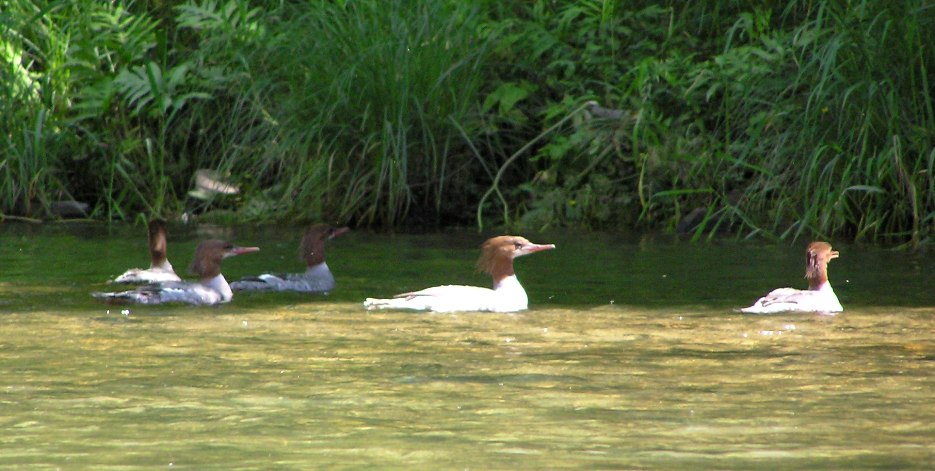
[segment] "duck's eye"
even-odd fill
[[[518,250],[522,248],[522,244],[517,242],[514,242],[514,247],[517,251]]]

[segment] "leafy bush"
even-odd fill
[[[795,2],[784,8],[751,8],[732,1],[706,5],[674,2],[663,8],[652,2],[628,3],[629,10],[611,10],[613,2],[558,3],[542,1],[530,5],[522,22],[511,16],[499,20],[499,29],[510,31],[506,63],[531,57],[528,68],[499,68],[499,80],[541,83],[539,108],[542,128],[591,98],[603,105],[602,119],[590,113],[540,147],[535,157],[545,166],[523,191],[535,196],[524,220],[534,226],[568,224],[604,227],[640,225],[673,229],[692,209],[703,209],[705,223],[697,227],[696,237],[708,230],[729,228],[748,234],[843,236],[875,240],[913,240],[931,235],[935,219],[932,169],[934,152],[930,73],[934,52],[924,46],[923,31],[935,21],[935,11],[924,2],[876,3]]]
[[[861,240],[927,242],[935,226],[935,114],[931,92],[935,55],[926,38],[935,23],[935,9],[923,0],[896,2],[802,0],[793,2],[552,1],[424,2],[419,0],[270,2],[239,0],[189,0],[173,3],[9,0],[0,13],[0,132],[5,136],[0,174],[0,210],[47,217],[52,201],[73,198],[92,202],[95,217],[130,219],[223,207],[240,220],[337,220],[376,226],[475,224],[543,228],[560,225],[596,228],[639,227],[686,231],[698,238],[721,231],[772,237],[849,237]],[[225,203],[194,204],[187,196],[196,169],[217,169],[241,185],[243,194]]]

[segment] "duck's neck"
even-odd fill
[[[167,259],[164,258],[160,261],[154,261],[151,265],[150,269],[158,270],[166,272],[175,272],[172,266]]]
[[[509,279],[517,283],[513,266],[513,261],[511,258],[501,257],[492,261],[487,268],[487,270],[492,279],[495,291],[502,283],[510,283]]]
[[[826,285],[830,289],[830,284],[828,280],[827,269],[827,265],[820,265],[812,272],[807,272],[807,278],[809,285],[809,290],[814,291],[824,290]]]
[[[325,252],[324,243],[318,240],[310,234],[308,234],[303,239],[301,244],[302,258],[306,261],[307,266],[311,267],[319,264],[325,262]]]
[[[518,279],[515,274],[510,274],[512,275],[502,277],[498,280],[499,279],[494,278],[493,283],[493,289],[496,291],[506,290],[518,288],[521,290],[523,289]]]
[[[328,266],[323,260],[322,262],[313,265],[309,265],[305,273],[305,277],[318,278],[327,277],[331,277],[332,275]]]
[[[824,292],[829,291],[833,292],[830,282],[826,281],[825,282],[819,285],[814,287],[810,285],[809,290],[812,291],[817,291]]]
[[[510,275],[494,283],[493,295],[495,310],[501,310],[505,312],[523,310],[527,309],[528,305],[528,298],[524,289],[515,275]]]
[[[231,288],[222,273],[209,278],[203,278],[200,283],[207,288],[218,293],[220,297],[220,302],[227,302],[232,299],[233,295]]]

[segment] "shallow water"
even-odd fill
[[[487,284],[472,268],[482,236],[472,233],[389,236],[356,231],[330,244],[328,261],[340,284],[330,296],[238,294],[232,304],[217,307],[149,306],[123,308],[99,304],[88,295],[125,268],[146,264],[145,231],[139,227],[57,226],[40,228],[0,224],[0,428],[0,467],[55,468],[307,469],[311,468],[524,469],[928,469],[935,460],[935,263],[932,256],[835,243],[842,256],[831,264],[831,279],[846,311],[838,316],[795,315],[749,316],[733,312],[775,286],[802,286],[803,244],[771,246],[733,242],[694,245],[662,238],[559,234],[529,236],[536,242],[555,242],[559,249],[519,259],[516,271],[530,294],[531,310],[518,314],[424,314],[364,311],[362,298],[421,288],[436,282]],[[228,279],[266,269],[299,270],[295,247],[300,228],[172,228],[168,256],[181,271],[199,238],[219,235],[263,250],[224,262]]]

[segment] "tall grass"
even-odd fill
[[[775,21],[767,12],[740,19],[730,35],[731,47],[720,54],[696,77],[712,85],[704,93],[719,95],[724,148],[736,162],[725,170],[744,169],[738,188],[744,193],[733,205],[781,236],[841,235],[870,240],[905,240],[918,243],[923,231],[924,211],[935,210],[929,195],[920,189],[931,186],[930,157],[935,145],[935,125],[927,67],[935,61],[935,53],[923,46],[925,31],[935,18],[935,11],[923,2],[905,2],[898,5],[856,1],[848,4],[798,2],[772,14],[784,22],[790,17],[806,18],[789,31],[772,26]],[[697,163],[706,171],[709,161]]]
[[[60,65],[64,55],[56,40],[54,24],[43,17],[49,12],[24,1],[10,2],[9,9],[0,15],[0,86],[0,133],[3,139],[0,151],[3,157],[0,167],[0,215],[15,213],[44,218],[52,201],[68,194],[62,183],[60,162],[61,140],[55,133],[58,127],[54,107],[58,104],[56,91],[60,88],[52,74],[36,73],[34,64],[41,62],[46,67],[54,69]]]
[[[400,224],[408,217],[434,223],[453,209],[446,206],[456,200],[465,187],[448,188],[457,179],[473,176],[472,161],[454,124],[476,132],[473,116],[482,84],[486,44],[472,36],[478,19],[473,7],[465,3],[394,0],[385,2],[311,2],[300,7],[286,7],[276,15],[277,30],[251,60],[257,80],[254,93],[264,97],[274,123],[274,143],[243,171],[257,176],[256,184],[280,215],[309,211],[313,217],[326,213],[336,218],[389,226]]]
[[[0,212],[47,216],[53,200],[75,198],[93,203],[95,218],[144,219],[143,214],[177,215],[206,207],[228,209],[240,220],[328,219],[382,227],[459,224],[504,225],[538,229],[554,226],[680,228],[699,238],[725,230],[749,237],[836,237],[915,244],[930,242],[935,229],[935,114],[932,95],[935,54],[926,37],[935,25],[935,9],[923,0],[899,2],[797,0],[785,3],[612,1],[608,0],[472,2],[415,0],[271,2],[242,0],[191,0],[167,2],[9,0],[0,15],[0,132],[4,137],[0,167]],[[195,203],[186,196],[196,168],[220,169],[243,188],[242,195],[222,203]]]
[[[674,3],[667,8],[634,4],[608,21],[594,8],[582,8],[580,4],[542,13],[531,23],[551,25],[544,40],[534,33],[524,35],[519,55],[540,50],[541,60],[559,68],[597,43],[611,56],[623,37],[633,55],[623,55],[613,64],[603,63],[554,88],[597,100],[621,112],[618,118],[586,120],[542,148],[539,157],[551,164],[534,190],[540,197],[525,217],[532,224],[640,225],[674,227],[692,208],[706,208],[707,215],[696,236],[727,228],[749,235],[774,235],[785,238],[843,236],[863,240],[919,242],[933,233],[935,208],[932,198],[933,121],[931,71],[935,53],[925,45],[924,32],[935,23],[935,11],[925,2],[907,2],[895,5],[872,2],[794,2],[784,9],[748,9],[721,1],[713,8]],[[579,27],[613,32],[584,39],[571,31]],[[571,14],[583,19],[572,25],[563,19]],[[580,75],[596,79],[592,83],[576,81]],[[651,54],[639,54],[641,48],[653,49]]]

